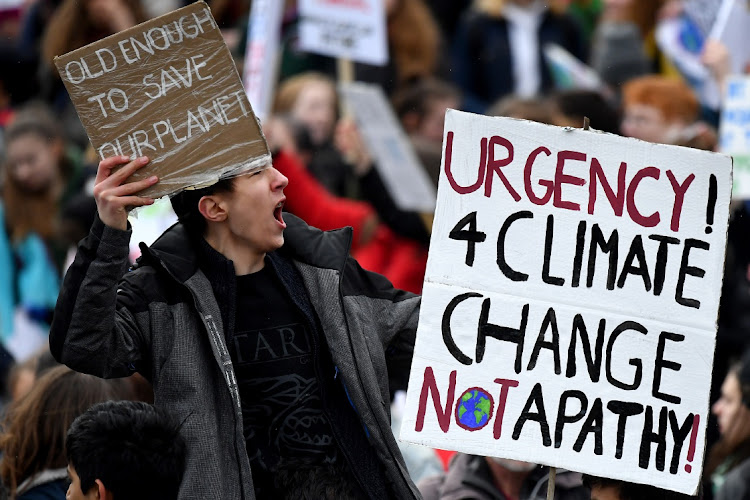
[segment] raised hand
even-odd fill
[[[153,204],[154,199],[146,197],[137,196],[134,194],[158,182],[158,178],[154,176],[138,181],[125,184],[126,180],[139,169],[148,164],[149,159],[144,156],[131,161],[128,156],[115,156],[103,160],[99,163],[93,191],[100,219],[107,225],[122,230],[127,229],[127,213],[130,208]],[[113,173],[113,169],[124,164],[124,167]]]

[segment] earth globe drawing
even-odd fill
[[[493,415],[494,403],[492,396],[486,391],[481,388],[474,387],[466,390],[459,398],[456,408],[456,420],[459,426],[470,431],[475,431],[480,429],[487,425]]]

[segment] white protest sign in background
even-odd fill
[[[300,22],[300,49],[307,51],[344,59],[381,66],[387,63],[388,55],[384,0],[298,0]]]
[[[432,213],[435,207],[436,195],[435,187],[424,169],[380,86],[361,83],[348,83],[340,85],[339,89],[354,117],[366,143],[376,160],[376,167],[397,206],[403,210],[411,210]]]
[[[734,159],[734,183],[733,194],[736,198],[743,199],[750,198],[750,76],[734,76],[729,79],[726,86],[726,92],[723,111],[721,115],[719,143],[722,152],[733,155]]]
[[[263,121],[270,113],[271,99],[274,91],[278,62],[279,44],[282,16],[285,4],[276,0],[255,0],[252,4],[249,18],[243,81],[247,96],[259,120]]]
[[[690,493],[695,491],[700,481],[731,186],[731,158],[715,153],[649,143],[593,131],[561,128],[506,118],[492,118],[449,110],[446,117],[443,164],[401,439],[434,447],[538,463]]]

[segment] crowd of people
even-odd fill
[[[154,202],[132,195],[158,178],[125,185],[126,177],[148,163],[148,158],[97,158],[53,63],[53,58],[191,2],[184,0],[19,0],[0,3],[0,409],[0,498],[34,499],[91,498],[481,498],[505,500],[546,498],[549,469],[532,463],[406,446],[394,438],[408,375],[434,214],[404,210],[395,203],[355,122],[342,111],[335,59],[300,51],[298,2],[284,1],[278,73],[271,113],[261,124],[274,160],[272,168],[173,196],[166,218],[180,221],[147,247],[132,238],[126,210]],[[438,185],[445,113],[448,108],[569,127],[584,126],[650,142],[717,151],[721,107],[703,96],[660,48],[655,34],[661,24],[682,14],[684,0],[384,0],[390,59],[384,67],[355,62],[353,79],[381,86],[430,180]],[[750,499],[750,353],[750,267],[750,204],[733,199],[713,370],[707,453],[700,499]],[[557,499],[689,498],[652,487],[559,470],[555,480]],[[209,0],[209,5],[240,70],[244,59],[250,0]],[[557,74],[543,53],[549,43],[560,46],[600,76],[600,85],[574,89]],[[729,75],[731,48],[711,39],[704,44],[699,58],[720,89]]]

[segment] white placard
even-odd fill
[[[269,0],[255,0],[252,4],[248,26],[248,32],[244,65],[243,82],[248,99],[252,105],[259,120],[263,121],[270,112],[271,100],[274,90],[278,64],[279,42],[284,2]]]
[[[349,83],[340,85],[340,92],[353,114],[359,129],[369,149],[376,159],[376,167],[393,200],[400,209],[432,213],[435,207],[436,189],[420,162],[408,138],[402,128],[380,86],[361,83]]]
[[[734,197],[742,199],[750,198],[750,76],[734,76],[727,81],[727,85],[723,111],[721,115],[719,140],[721,152],[733,155],[734,159],[734,180],[733,193]]]
[[[507,118],[493,118],[449,110],[446,118],[443,163],[401,439],[427,446],[532,462],[689,493],[696,491],[701,477],[712,366],[731,188],[731,158],[715,153],[649,143],[594,131],[556,127]]]
[[[376,65],[385,65],[388,60],[387,35],[383,0],[298,0],[300,22],[300,49],[307,51],[344,59]]]

